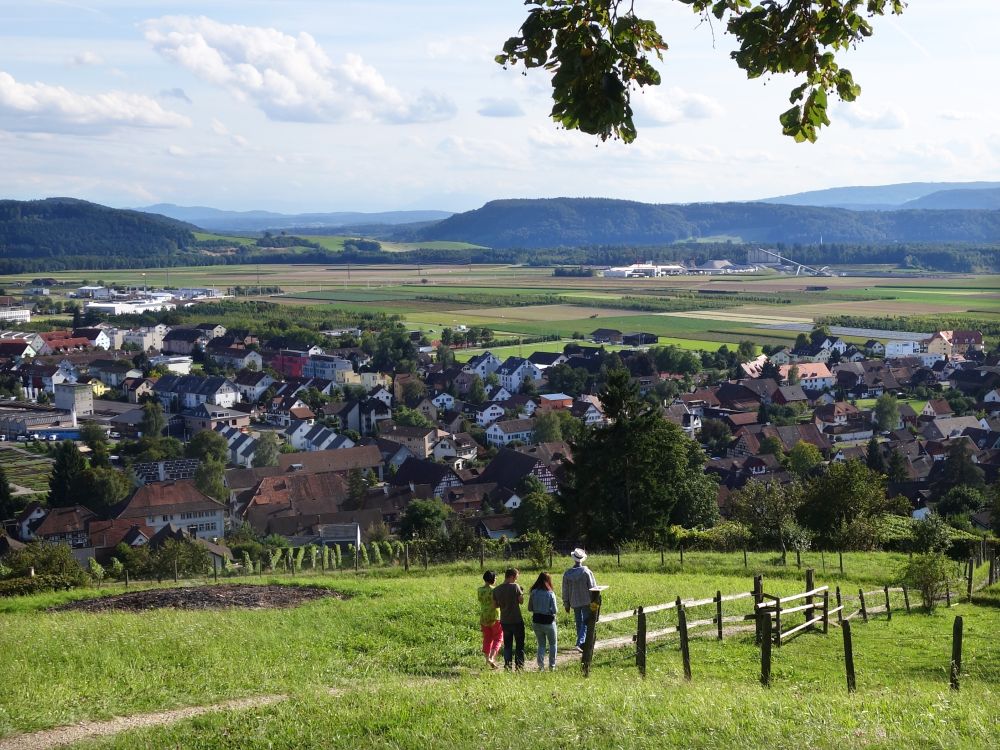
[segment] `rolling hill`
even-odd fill
[[[414,239],[462,241],[497,248],[546,248],[600,245],[661,245],[686,240],[713,237],[737,237],[747,242],[819,244],[824,243],[963,242],[1000,242],[1000,211],[948,210],[852,211],[845,209],[758,203],[721,203],[663,205],[595,198],[493,200],[479,209],[455,215],[435,225],[414,231]]]
[[[127,254],[139,258],[168,255],[188,250],[194,243],[193,226],[170,218],[129,210],[116,209],[72,198],[49,198],[35,201],[0,200],[0,258],[7,259],[23,258],[37,260],[49,259],[55,262],[69,258],[97,258]]]
[[[200,206],[188,207],[162,203],[134,209],[143,212],[162,215],[193,224],[203,229],[227,232],[255,232],[273,229],[295,229],[301,233],[309,229],[343,227],[354,225],[392,225],[441,220],[451,216],[451,212],[432,210],[393,211],[369,213],[359,212],[343,212],[287,214],[259,210],[251,211],[230,211]]]
[[[987,205],[981,205],[973,194],[980,191],[1000,189],[1000,182],[916,182],[874,186],[849,186],[810,191],[762,199],[758,202],[787,205],[844,208],[852,210],[894,210],[905,208],[965,209],[991,208]],[[954,195],[947,205],[934,199],[924,205],[916,205],[920,200],[944,192]]]

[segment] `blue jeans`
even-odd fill
[[[590,611],[590,605],[585,605],[578,607],[574,607],[574,616],[577,635],[576,645],[579,647],[583,646],[587,636],[587,627]]]
[[[532,625],[537,641],[537,662],[539,669],[543,669],[546,650],[548,651],[550,669],[554,668],[556,660],[557,646],[557,635],[556,622],[548,624],[533,623]]]

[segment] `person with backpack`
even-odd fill
[[[555,620],[558,609],[550,574],[542,571],[530,589],[528,611],[532,613],[532,625],[537,641],[537,663],[539,671],[544,670],[546,649],[548,652],[548,664],[550,672],[555,669],[557,646],[557,628]]]

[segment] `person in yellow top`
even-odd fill
[[[486,571],[483,575],[484,585],[476,589],[480,612],[480,623],[483,641],[482,649],[488,663],[493,670],[498,668],[496,657],[502,644],[503,633],[499,617],[501,612],[493,600],[493,590],[496,578],[496,574],[492,571]]]

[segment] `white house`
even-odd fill
[[[478,375],[483,381],[491,374],[497,371],[501,365],[500,359],[490,352],[488,350],[482,354],[472,357],[462,369],[465,372]]]
[[[491,403],[476,412],[476,421],[478,426],[485,427],[490,424],[503,417],[505,413],[505,409],[500,405],[496,403]]]
[[[890,340],[885,346],[885,358],[891,359],[915,356],[921,354],[921,345],[919,341]]]
[[[535,364],[524,358],[512,356],[507,358],[497,371],[501,385],[512,393],[519,392],[526,381],[530,380],[538,384],[542,379],[542,372]]]
[[[514,442],[529,444],[533,442],[534,426],[534,419],[514,419],[494,422],[486,431],[486,440],[491,446],[504,447]]]

